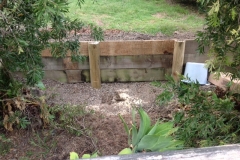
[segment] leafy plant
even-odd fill
[[[80,118],[92,113],[92,111],[87,111],[84,106],[74,105],[76,106],[68,105],[59,105],[50,108],[50,112],[53,117],[52,116],[53,121],[52,122],[52,126],[56,128],[61,128],[67,130],[68,132],[77,136],[79,136],[86,133],[86,132],[90,133],[89,132],[88,128],[84,128],[79,124],[79,120]]]
[[[239,66],[240,62],[240,29],[239,23],[240,15],[239,16],[240,10],[240,1],[234,0],[231,1],[227,0],[197,0],[202,6],[203,9],[205,9],[206,17],[206,26],[203,31],[198,33],[197,41],[199,42],[199,49],[200,53],[205,53],[205,47],[209,47],[209,52],[210,60],[207,61],[208,67],[210,71],[221,72],[230,72],[232,78],[240,78]]]
[[[167,95],[171,93],[171,96],[175,96],[178,100],[180,104],[179,109],[176,113],[174,117],[174,122],[179,128],[175,134],[178,139],[183,140],[186,147],[199,147],[217,145],[225,144],[230,143],[239,143],[240,141],[239,134],[240,136],[240,128],[239,121],[240,123],[239,111],[234,109],[234,103],[233,98],[229,93],[222,97],[218,97],[215,92],[202,90],[200,89],[200,85],[197,83],[190,83],[188,84],[181,81],[177,83],[170,77],[168,77],[169,81],[163,84],[165,91],[158,97],[157,101],[161,101],[166,103],[170,100],[164,97],[167,93]]]
[[[82,157],[82,159],[86,159],[93,158],[99,157],[98,156],[97,152],[93,153],[92,155],[90,154],[84,154]],[[79,158],[78,154],[75,152],[70,152],[70,160],[78,160]]]
[[[177,149],[181,149],[182,147],[182,141],[174,140],[171,135],[176,131],[177,131],[177,128],[173,128],[173,123],[171,122],[162,123],[156,122],[152,127],[151,125],[151,121],[149,117],[145,111],[141,108],[137,110],[140,116],[140,125],[138,130],[137,127],[135,123],[135,115],[136,113],[134,109],[133,112],[133,123],[130,129],[128,127],[126,123],[123,118],[119,115],[124,125],[125,130],[127,133],[128,137],[128,141],[130,148],[126,148],[122,150],[119,154],[129,154],[139,152],[160,151],[172,150]]]
[[[1,68],[7,76],[9,82],[13,79],[12,72],[21,71],[27,79],[27,84],[32,85],[40,82],[43,76],[43,70],[42,72],[43,65],[41,59],[41,51],[46,48],[51,48],[52,54],[55,57],[65,57],[69,50],[75,59],[83,59],[79,51],[79,44],[78,40],[79,36],[76,35],[77,30],[79,30],[85,25],[78,19],[74,19],[72,20],[65,15],[69,12],[69,2],[65,0],[25,0],[27,1],[19,0],[2,0],[0,3],[0,29],[1,33],[0,38],[0,46]],[[98,40],[102,40],[102,31],[98,27],[92,26],[93,31],[92,34]],[[78,8],[83,4],[84,0],[77,0]],[[69,37],[70,32],[74,34],[74,37]]]
[[[30,123],[29,119],[28,121],[27,118],[28,117],[23,117],[19,119],[19,128],[23,129],[27,128],[27,127]]]
[[[78,40],[80,35],[75,34],[85,25],[78,19],[71,19],[66,15],[69,11],[69,2],[66,0],[0,0],[0,98],[3,101],[0,105],[0,114],[2,115],[0,121],[4,123],[4,127],[8,130],[13,130],[12,126],[16,123],[20,124],[20,128],[25,128],[29,122],[26,121],[36,120],[43,124],[44,128],[49,122],[49,114],[46,108],[49,107],[38,97],[32,97],[23,92],[25,86],[36,86],[41,89],[44,89],[44,85],[41,81],[43,76],[42,50],[49,48],[53,57],[65,57],[67,53],[71,53],[72,59],[78,61],[85,60],[79,51],[80,46]],[[92,32],[92,36],[98,40],[102,40],[102,30],[98,27],[91,25]],[[22,72],[24,80],[20,81],[14,77],[16,72]],[[39,114],[31,117],[25,117],[35,110]],[[19,111],[27,115],[15,116],[14,112],[18,112]],[[84,0],[77,0],[78,8],[83,4]],[[70,33],[75,35],[71,38]]]

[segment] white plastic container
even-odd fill
[[[198,83],[203,85],[206,84],[207,84],[207,80],[208,70],[205,66],[205,63],[199,63],[191,62],[187,62],[186,64],[185,73],[184,71],[184,76],[189,78],[190,80],[191,81],[185,80],[183,81],[188,83],[191,82],[197,83],[196,82],[196,81],[200,82]]]

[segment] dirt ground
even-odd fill
[[[124,40],[159,40],[176,39],[180,40],[187,39],[195,39],[196,37],[195,33],[191,32],[186,32],[176,31],[170,36],[165,35],[161,33],[160,33],[153,35],[141,33],[133,32],[127,32],[115,29],[116,30],[105,30],[104,33],[104,39],[105,41]],[[77,32],[77,36],[79,36],[80,34],[79,40],[82,41],[94,41],[94,40],[90,35],[91,32],[89,28],[84,28]],[[71,36],[72,38],[72,34],[70,34]]]
[[[48,99],[47,103],[51,106],[60,104],[85,105],[87,109],[91,109],[95,111],[93,114],[90,114],[78,120],[80,125],[91,130],[91,134],[78,136],[69,133],[64,130],[54,129],[44,129],[32,131],[33,130],[15,130],[11,132],[0,131],[0,133],[5,133],[7,138],[11,139],[10,151],[5,155],[0,157],[1,160],[20,159],[25,160],[32,159],[63,160],[69,158],[69,153],[73,151],[77,152],[80,156],[86,153],[92,153],[96,151],[102,156],[107,155],[116,155],[124,148],[128,147],[126,134],[122,123],[119,118],[118,114],[123,115],[127,122],[131,123],[131,111],[132,107],[143,107],[145,111],[149,114],[152,120],[155,121],[158,119],[165,120],[171,119],[173,111],[177,109],[177,101],[168,106],[158,106],[155,101],[157,96],[162,92],[162,89],[151,85],[150,82],[126,83],[103,83],[101,89],[92,89],[89,83],[62,84],[62,83],[51,80],[44,80],[47,90],[43,93]],[[105,32],[105,40],[138,40],[161,39],[191,39],[195,38],[194,33],[183,33],[176,31],[173,36],[169,37],[161,34],[155,35],[151,35],[120,31],[118,30],[109,30]],[[91,40],[89,29],[84,29],[80,32],[82,36],[80,40]]]

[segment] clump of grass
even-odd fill
[[[92,23],[101,27],[104,29],[118,29],[126,31],[132,31],[151,34],[155,34],[160,32],[167,35],[171,35],[175,31],[196,31],[202,28],[204,23],[204,19],[200,16],[192,11],[177,4],[170,4],[163,0],[153,0],[149,1],[145,0],[124,0],[120,1],[116,0],[86,1],[80,10],[75,4],[77,0],[69,0],[71,9],[68,16],[74,19],[76,18],[80,18],[86,23]]]
[[[40,151],[37,156],[42,158],[46,158],[49,153],[50,153],[52,149],[56,148],[57,144],[57,141],[54,140],[52,136],[53,135],[41,135],[40,132],[38,134],[37,132],[31,140],[30,139],[30,144],[34,147],[40,148],[39,149]],[[33,156],[30,154],[32,153],[28,151],[29,156]]]
[[[4,155],[8,153],[10,150],[10,149],[13,145],[13,144],[10,139],[8,139],[5,135],[1,134],[0,135],[0,155]]]
[[[90,111],[86,110],[85,106],[81,105],[60,105],[50,108],[50,113],[51,113],[53,117],[52,126],[55,128],[60,128],[65,130],[74,135],[79,136],[83,134],[85,131],[87,129],[82,127],[80,123],[82,123],[78,121],[83,117],[93,113],[90,109]]]

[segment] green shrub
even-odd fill
[[[203,31],[199,32],[197,39],[199,43],[199,49],[200,53],[205,53],[205,47],[208,47],[208,55],[210,56],[210,60],[207,61],[208,67],[211,72],[213,71],[218,73],[221,72],[230,72],[233,79],[234,78],[240,78],[239,66],[240,62],[240,29],[239,23],[240,21],[240,1],[236,0],[228,1],[230,0],[198,0],[205,11],[206,15],[206,24]]]
[[[23,89],[22,83],[31,86],[35,86],[43,90],[44,86],[41,81],[43,77],[42,51],[47,48],[51,49],[52,56],[57,58],[66,56],[67,52],[71,52],[71,59],[79,61],[84,60],[84,58],[79,51],[79,35],[75,34],[85,25],[78,19],[71,20],[66,14],[69,12],[69,2],[66,0],[0,0],[0,98],[2,103],[0,105],[0,123],[3,122],[4,128],[12,132],[14,124],[20,124],[19,128],[26,128],[30,121],[33,120],[43,121],[44,128],[49,121],[49,115],[47,111],[48,106],[42,101],[35,97],[30,97],[27,92],[28,92],[26,88]],[[91,35],[98,40],[102,40],[102,29],[91,25],[89,26],[92,30]],[[14,77],[16,72],[21,72],[23,76],[24,80],[20,81]],[[29,116],[29,111],[33,111],[33,106],[38,111],[37,115]],[[84,1],[85,0],[76,0],[76,4],[79,8]],[[15,112],[19,112],[28,114],[18,117]],[[68,33],[72,33],[75,35],[70,37]],[[26,90],[25,94],[22,92]]]
[[[168,77],[168,83],[162,85],[166,90],[158,97],[157,101],[160,101],[161,103],[166,102],[172,99],[167,98],[176,96],[180,104],[180,108],[177,112],[174,117],[174,122],[179,128],[175,134],[177,138],[184,141],[186,147],[198,147],[218,145],[226,144],[231,143],[240,143],[240,122],[239,111],[234,109],[235,104],[233,98],[231,94],[227,94],[221,98],[218,97],[215,92],[209,91],[205,91],[200,89],[200,85],[193,83],[187,84],[181,81],[179,83],[175,83],[171,77]]]

